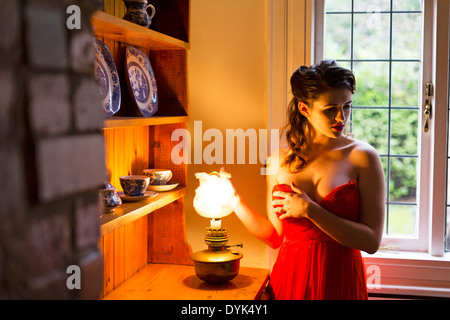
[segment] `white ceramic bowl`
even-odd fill
[[[149,177],[150,179],[150,185],[165,185],[171,179],[173,175],[171,170],[169,169],[144,169],[143,171],[144,175]]]

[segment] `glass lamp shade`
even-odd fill
[[[194,174],[198,180],[199,178],[200,185],[195,191],[195,196],[193,201],[193,205],[197,213],[201,216],[211,219],[219,219],[232,213],[236,207],[236,199],[234,190],[228,180],[232,176],[228,173],[224,172],[213,172],[209,174],[204,172]]]

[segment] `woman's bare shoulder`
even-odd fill
[[[380,158],[378,153],[374,147],[369,144],[365,142],[353,139],[352,144],[352,149],[350,155],[351,160],[356,166],[361,167],[365,167],[368,165],[373,164],[373,162],[380,162]]]
[[[269,161],[274,162],[278,162],[280,166],[284,161],[285,159],[289,154],[290,150],[288,147],[283,147],[283,146],[278,149],[274,150],[270,156],[269,157]]]
[[[280,170],[284,165],[285,160],[289,153],[290,152],[288,147],[281,147],[278,149],[274,150],[272,154],[268,157],[267,166],[267,175],[278,175],[280,172]]]
[[[285,157],[289,154],[290,150],[287,146],[281,146],[281,147],[275,150],[274,151],[271,155],[271,157]]]

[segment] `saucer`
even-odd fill
[[[121,192],[117,192],[120,198],[124,201],[131,201],[129,202],[136,201],[140,201],[146,199],[150,199],[157,196],[158,194],[157,192],[149,191],[145,191],[144,195],[142,196],[126,196],[123,191],[119,191]]]
[[[147,188],[147,190],[157,191],[160,192],[169,191],[175,188],[180,184],[178,183],[170,183],[172,184],[158,185],[149,185]]]

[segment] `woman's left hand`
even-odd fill
[[[313,202],[307,194],[300,189],[296,187],[292,181],[291,187],[294,192],[295,193],[278,191],[273,192],[273,196],[283,198],[281,199],[276,199],[272,201],[273,206],[278,206],[274,210],[282,213],[279,217],[280,221],[286,218],[304,218],[308,216],[308,210]]]

